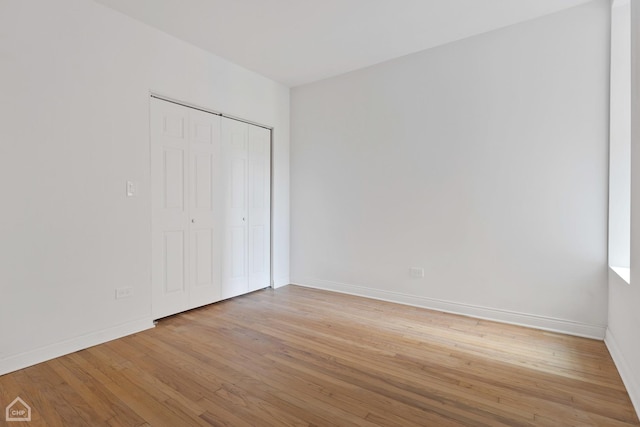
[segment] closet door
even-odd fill
[[[224,202],[224,224],[222,298],[228,298],[270,286],[270,160],[270,130],[235,120],[222,118],[222,152],[224,175],[223,181],[225,197]]]
[[[226,118],[222,118],[222,152],[224,176],[223,182],[224,188],[224,227],[222,298],[228,298],[243,294],[248,292],[248,197],[247,193],[248,179],[248,135],[249,124]]]
[[[218,184],[220,180],[220,116],[189,108],[189,197],[189,239],[190,243],[189,260],[189,309],[221,300],[220,241],[219,228],[220,220],[219,215],[220,205]]]
[[[249,292],[270,286],[270,160],[271,134],[269,130],[258,126],[249,125],[248,152],[249,167],[248,176],[249,189],[248,206],[248,259],[249,281],[248,288]]]
[[[220,192],[216,185],[220,179],[220,117],[176,104],[151,98],[151,161],[152,207],[152,313],[154,318],[163,317],[220,300],[221,279],[220,256]]]
[[[180,106],[151,98],[151,127],[150,132],[151,144],[152,232],[152,313],[154,318],[159,318],[188,309],[189,293],[188,285],[189,277],[188,261],[189,239],[189,218],[187,197],[189,146],[188,134],[189,128],[188,110]]]

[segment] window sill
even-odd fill
[[[630,267],[611,266],[610,265],[610,269],[613,271],[622,279],[628,284],[630,284]]]

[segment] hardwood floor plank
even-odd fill
[[[113,381],[92,366],[83,356],[87,350],[83,350],[58,359],[64,365],[72,369],[76,376],[81,378],[86,387],[91,391],[91,395],[86,395],[86,399],[93,405],[108,405],[113,414],[111,418],[107,420],[108,425],[113,426],[142,426],[147,423],[127,405],[125,397],[112,392],[110,386]]]
[[[0,407],[20,396],[32,406],[32,423],[13,423],[31,426],[266,426],[435,426],[439,427],[472,426],[640,426],[628,396],[606,346],[602,342],[357,297],[288,285],[277,290],[264,290],[161,320],[156,328],[116,340],[0,377]]]

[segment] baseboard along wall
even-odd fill
[[[113,327],[42,347],[23,353],[10,356],[0,360],[0,376],[15,371],[43,362],[119,338],[146,330],[154,327],[153,319],[145,318],[118,325]]]
[[[479,306],[406,294],[325,280],[308,278],[295,278],[291,283],[300,286],[321,289],[419,307],[487,320],[561,333],[588,338],[601,340],[605,339],[606,325],[594,325],[549,317]]]

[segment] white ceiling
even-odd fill
[[[288,86],[296,86],[333,76],[474,35],[555,12],[584,3],[591,0],[95,0],[190,43]]]

